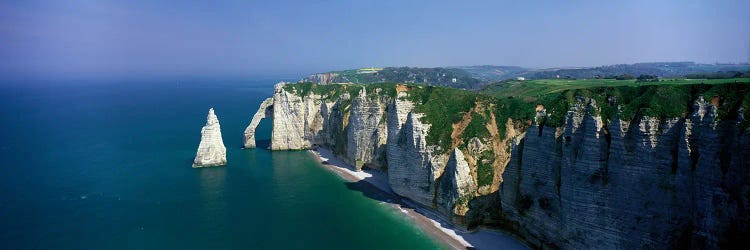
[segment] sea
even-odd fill
[[[257,136],[259,149],[242,149],[242,134],[262,100],[272,95],[274,79],[234,79],[230,80],[159,80],[45,81],[39,82],[16,80],[0,84],[0,249],[445,249],[444,245],[413,224],[402,213],[354,188],[334,173],[325,169],[306,151],[270,151],[264,148],[270,139],[271,121],[266,119],[260,124]],[[212,106],[216,111],[227,150],[228,166],[197,169],[191,168],[207,113]]]

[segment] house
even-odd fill
[[[383,68],[379,68],[371,67],[369,68],[362,68],[357,70],[357,74],[369,74],[376,73],[383,70]]]
[[[516,80],[520,81],[524,81],[525,79],[525,77],[517,77]]]

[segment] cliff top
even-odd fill
[[[720,120],[737,119],[737,111],[742,106],[744,112],[750,111],[750,98],[747,94],[750,86],[750,78],[732,78],[730,79],[660,79],[638,80],[594,79],[556,79],[521,81],[509,81],[492,84],[480,92],[502,99],[517,106],[523,106],[530,110],[532,105],[543,105],[550,117],[548,125],[556,126],[562,124],[562,118],[572,104],[576,102],[576,97],[585,97],[594,99],[599,107],[603,120],[614,119],[617,114],[621,120],[630,120],[638,115],[665,118],[685,117],[692,107],[692,103],[700,96],[707,100],[716,99],[714,104],[718,109]]]
[[[381,83],[373,84],[339,84],[321,85],[309,82],[284,85],[285,90],[300,96],[305,96],[311,94],[320,95],[323,100],[333,101],[340,100],[346,110],[353,99],[358,96],[363,88],[368,96],[372,98],[384,97],[397,98],[397,92],[404,92],[408,94],[399,98],[405,98],[415,103],[415,112],[426,114],[420,119],[431,125],[427,139],[429,145],[437,145],[446,150],[451,148],[453,125],[463,120],[471,120],[463,134],[463,140],[467,140],[475,136],[485,136],[488,132],[483,127],[489,120],[494,119],[501,137],[505,137],[508,123],[523,130],[534,122],[538,111],[544,110],[546,115],[539,123],[554,127],[564,125],[563,120],[570,108],[581,102],[581,98],[592,99],[604,122],[618,118],[629,121],[638,116],[665,118],[685,117],[691,113],[695,100],[702,97],[717,107],[717,120],[738,120],[739,116],[750,116],[750,78],[731,79],[699,80],[673,79],[644,81],[603,79],[575,80],[564,79],[554,80],[512,81],[492,85],[481,91],[472,91],[443,87],[414,84]],[[743,121],[743,128],[747,128],[750,123]],[[472,119],[464,119],[468,113]]]

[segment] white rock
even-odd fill
[[[255,131],[261,120],[265,118],[272,117],[273,107],[273,98],[268,98],[262,102],[258,110],[252,119],[249,125],[246,129],[244,133],[244,147],[249,149],[250,148],[255,148],[256,146],[255,135]]]
[[[201,129],[201,140],[192,167],[194,168],[226,165],[227,162],[226,157],[226,150],[222,139],[219,122],[214,112],[213,108],[211,108],[208,113],[206,125]]]
[[[364,164],[368,164],[369,167],[381,167],[384,163],[380,156],[384,156],[385,146],[387,138],[387,130],[384,119],[385,107],[382,102],[377,98],[372,99],[368,97],[365,89],[363,88],[351,104],[350,115],[348,120],[347,133],[347,159],[357,170],[361,170]]]
[[[323,121],[321,113],[321,107],[327,104],[321,103],[321,95],[311,94],[304,96],[299,96],[295,93],[291,93],[284,90],[285,83],[280,83],[275,86],[275,91],[273,99],[273,112],[272,116],[273,122],[270,149],[275,150],[298,150],[311,148],[314,143],[318,142],[317,138],[323,128]]]

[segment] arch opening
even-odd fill
[[[255,138],[256,130],[262,119],[267,118],[272,118],[273,114],[273,98],[268,98],[262,102],[259,108],[256,112],[247,128],[245,129],[244,136],[244,148],[248,149],[256,147],[256,142]]]

